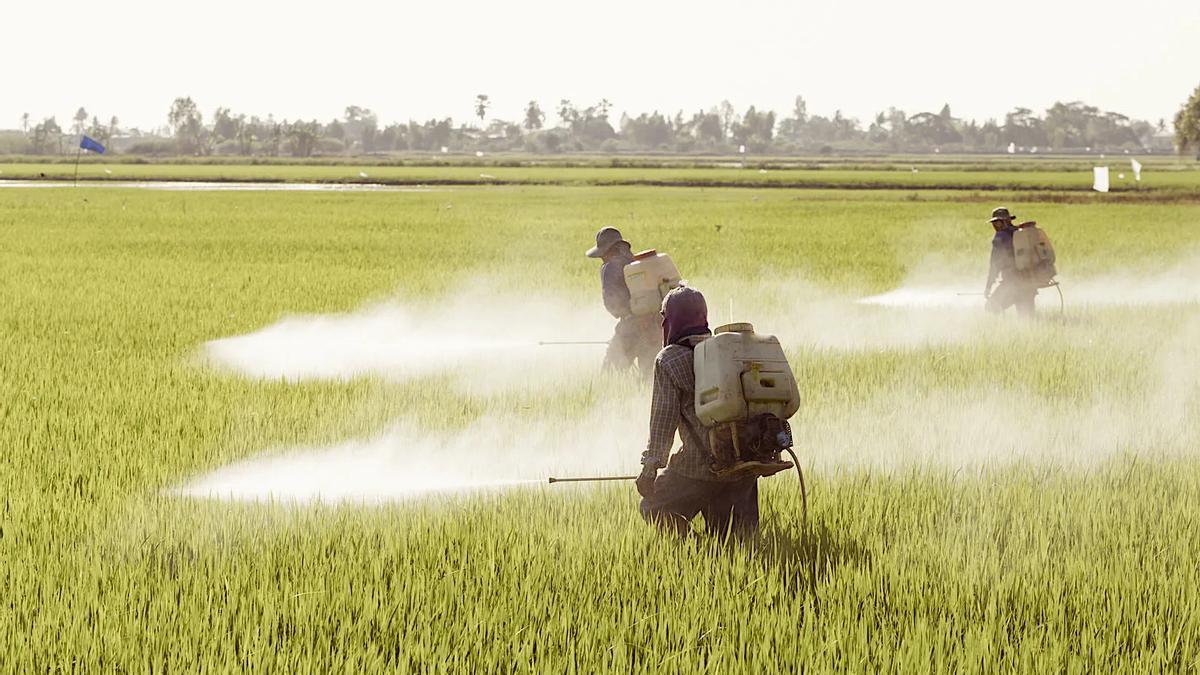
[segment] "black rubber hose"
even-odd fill
[[[792,448],[788,447],[786,450],[791,457],[796,468],[799,481],[802,499],[802,522],[807,524],[807,492],[801,468],[797,456]]]

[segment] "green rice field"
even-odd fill
[[[1087,193],[1091,174],[1076,171],[930,170],[535,167],[363,167],[372,182],[431,186],[407,191],[174,191],[95,186],[96,180],[357,181],[359,167],[86,164],[79,169],[91,187],[0,187],[0,668],[8,672],[848,672],[1176,672],[1200,668],[1200,204],[1191,198],[1131,201]],[[692,285],[707,293],[714,325],[731,315],[781,336],[805,401],[792,425],[809,489],[807,519],[791,473],[761,481],[762,534],[748,541],[661,535],[641,520],[632,483],[547,486],[539,454],[570,457],[563,470],[637,472],[650,389],[633,374],[603,373],[595,348],[551,352],[566,365],[549,367],[533,349],[514,377],[489,376],[503,364],[443,353],[460,329],[479,344],[512,323],[557,338],[584,324],[609,325],[600,303],[596,262],[583,257],[598,226],[614,224],[636,245],[670,252]],[[380,500],[283,499],[265,489],[257,502],[180,493],[180,488],[232,464],[381,439],[392,457],[426,461],[449,477],[512,473],[529,483],[449,487]],[[428,363],[404,376],[366,366],[343,377],[247,376],[204,360],[204,344],[264,330],[291,317],[360,318],[383,305],[440,317],[432,342],[404,343],[405,322],[370,324]],[[1055,240],[1065,300],[1043,291],[1037,321],[985,316],[969,293],[982,291],[990,240],[989,212],[999,204],[1040,223]],[[1200,173],[1193,167],[1147,172],[1140,190],[1197,193]],[[70,178],[71,165],[3,164],[0,178]],[[278,467],[242,485],[252,491],[284,474]]]

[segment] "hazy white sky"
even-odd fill
[[[68,120],[80,105],[105,120],[116,114],[124,126],[160,127],[175,96],[192,96],[207,118],[218,105],[261,116],[329,120],[351,103],[373,109],[383,122],[446,116],[468,121],[476,93],[488,93],[495,105],[490,116],[518,119],[527,101],[537,99],[549,116],[562,97],[586,105],[607,97],[617,111],[696,111],[728,98],[741,113],[750,104],[787,114],[797,93],[807,98],[810,113],[832,114],[836,108],[865,121],[891,104],[913,113],[950,104],[957,117],[997,117],[1018,104],[1040,112],[1057,100],[1079,100],[1144,119],[1170,118],[1200,80],[1200,0],[1147,0],[1104,7],[1099,2],[1054,0],[866,2],[807,1],[619,0],[588,4],[545,0],[435,2],[228,0],[182,3],[142,0],[42,3],[6,0],[2,7],[5,58],[0,77],[0,128],[16,128],[23,112]]]

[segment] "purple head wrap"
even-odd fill
[[[710,334],[707,319],[707,305],[702,293],[690,287],[680,287],[672,290],[665,296],[662,306],[663,322],[662,326],[664,342],[664,346],[674,344],[689,336]]]

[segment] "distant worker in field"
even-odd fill
[[[659,311],[661,296],[655,292],[652,298],[646,298],[644,292],[632,293],[628,282],[631,276],[639,282],[645,275],[640,272],[645,263],[638,263],[637,258],[647,255],[669,259],[652,251],[635,256],[630,245],[616,228],[606,226],[597,232],[594,247],[587,251],[587,257],[602,259],[600,271],[602,293],[605,309],[618,320],[604,359],[605,368],[627,369],[635,364],[645,377],[649,377],[653,370],[654,360],[661,346],[661,317]]]
[[[1036,297],[1039,289],[1055,285],[1054,278],[1056,274],[1054,249],[1047,235],[1031,221],[1015,225],[1013,216],[1006,207],[993,209],[990,221],[995,231],[992,243],[989,271],[984,293],[987,311],[1001,313],[1015,305],[1018,315],[1031,318],[1035,312]],[[998,278],[1000,283],[992,290]]]
[[[799,408],[799,392],[779,342],[772,336],[756,336],[750,324],[740,323],[719,327],[714,338],[709,328],[706,301],[698,290],[681,286],[669,292],[662,304],[664,345],[655,362],[649,433],[636,486],[641,498],[640,511],[646,519],[681,535],[688,533],[690,519],[702,514],[709,533],[745,536],[757,531],[759,523],[757,479],[792,468],[794,464],[780,460],[780,453],[791,447],[791,430],[786,420]],[[683,445],[668,461],[677,431]],[[698,398],[697,388],[706,394]]]

